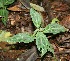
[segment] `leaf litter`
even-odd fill
[[[16,4],[12,7],[15,7],[13,8],[11,7],[8,8],[8,10],[10,10],[8,18],[8,21],[7,26],[4,26],[2,23],[2,21],[0,21],[0,30],[5,30],[11,32],[13,35],[21,32],[27,32],[32,33],[35,29],[35,28],[31,20],[28,9],[23,8],[25,9],[23,9],[19,8],[19,10],[16,6]],[[59,60],[63,61],[67,61],[68,60],[69,61],[70,59],[70,46],[69,48],[70,44],[70,33],[69,35],[70,31],[70,30],[68,30],[68,32],[63,33],[55,35],[49,38],[50,41],[53,46],[54,46],[55,52],[56,57],[54,58],[52,58],[52,57],[49,52],[44,58],[44,61],[54,61],[54,59],[58,60],[59,61]],[[0,60],[3,61],[7,61],[5,60],[9,61],[7,60],[12,61],[16,61],[14,60],[18,58],[16,57],[18,57],[24,52],[25,52],[31,48],[32,45],[33,47],[34,42],[33,44],[30,43],[29,45],[22,43],[18,43],[14,45],[9,45],[9,44],[4,42],[0,42]],[[58,17],[59,20],[60,18],[60,24],[66,27],[67,29],[70,29],[70,15],[69,4],[68,6],[65,2],[64,5],[60,0],[60,5],[59,7],[59,2],[57,2],[57,5],[53,5],[56,4],[55,0],[54,2],[50,2],[52,3],[52,7],[56,7],[55,8],[51,8],[51,9],[53,12],[54,17]],[[40,61],[41,59],[41,57],[37,57],[37,60],[35,61]],[[30,1],[37,4],[37,0],[36,1],[34,0],[32,1]],[[46,22],[46,20],[45,20],[48,15],[47,14],[44,19],[44,22]],[[9,48],[5,47],[8,45]],[[30,47],[27,48],[26,46],[30,46]],[[18,7],[20,7],[19,4],[18,5]],[[15,10],[13,9],[15,8],[17,10]],[[45,15],[44,13],[41,14]],[[48,18],[47,20],[48,23]],[[17,3],[19,2],[15,2]],[[45,25],[44,26],[45,28]]]

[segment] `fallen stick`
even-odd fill
[[[14,61],[35,61],[37,59],[38,55],[36,49],[36,47],[34,45],[33,48],[29,50],[24,53],[23,53]]]

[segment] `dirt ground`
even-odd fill
[[[39,60],[43,61],[70,61],[70,0],[50,0],[50,2],[46,2],[49,0],[39,0],[41,1],[35,0],[34,0],[29,1],[35,4],[39,4],[37,5],[43,6],[43,7],[45,10],[45,12],[41,12],[43,16],[44,27],[50,23],[52,21],[50,20],[56,17],[60,20],[60,24],[64,26],[64,27],[68,29],[69,30],[63,33],[60,33],[56,35],[53,35],[53,36],[49,38],[49,41],[53,46],[55,53],[55,57],[53,57],[51,53],[48,52],[44,58],[42,59],[44,60],[42,60],[40,56],[38,56],[36,61],[41,61]],[[32,22],[31,19],[29,11],[30,10],[23,7],[22,9],[21,4],[20,2],[19,4],[19,0],[17,0],[7,8],[9,11],[8,19],[6,27],[2,22],[0,18],[0,30],[5,30],[11,32],[13,35],[21,32],[26,32],[33,33],[33,32],[35,29],[35,27]],[[34,42],[28,44],[20,43],[13,44],[9,44],[6,42],[0,42],[0,61],[17,61],[15,60],[20,61],[17,59],[21,56],[23,56],[22,54],[31,49],[33,47],[31,46],[36,46]],[[49,4],[49,6],[46,5]],[[28,51],[27,54],[29,53]],[[22,61],[24,60],[19,60]]]

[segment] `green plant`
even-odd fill
[[[30,10],[30,14],[33,22],[37,29],[34,31],[34,34],[30,34],[26,32],[22,33],[19,33],[11,37],[6,40],[5,41],[9,43],[13,43],[20,42],[29,43],[33,41],[36,41],[36,44],[38,49],[41,53],[41,57],[42,56],[48,51],[52,52],[54,55],[54,50],[52,46],[48,40],[48,39],[45,34],[45,33],[49,33],[56,34],[61,32],[65,32],[67,30],[65,28],[57,23],[55,22],[59,20],[56,18],[53,19],[51,23],[46,26],[45,28],[41,28],[42,20],[43,19],[41,14],[42,13],[38,12],[32,8]]]
[[[10,32],[5,32],[7,31],[0,30],[0,42],[3,41],[5,41],[8,37],[12,35]]]
[[[0,16],[2,16],[2,21],[4,24],[5,26],[6,24],[6,23],[8,19],[8,13],[9,13],[7,9],[8,5],[12,4],[15,0],[0,0]]]

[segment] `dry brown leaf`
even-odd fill
[[[59,46],[59,51],[63,51],[64,49],[65,48],[60,48]]]
[[[51,5],[52,5],[51,8],[56,11],[65,11],[69,10],[69,6],[66,4],[64,4],[60,2],[54,1],[56,2],[52,2]]]
[[[62,25],[69,29],[70,29],[70,15],[68,16],[67,16],[64,18],[63,19],[60,23]]]
[[[22,11],[21,8],[20,9],[18,5],[15,5],[15,6],[8,8],[8,10],[15,11]]]
[[[11,25],[15,25],[15,21],[11,21]]]

